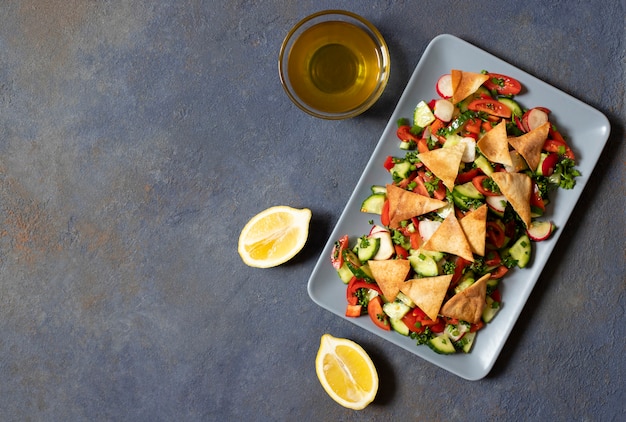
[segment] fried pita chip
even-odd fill
[[[407,190],[391,184],[386,184],[387,193],[387,197],[389,201],[389,209],[390,227],[395,228],[399,227],[401,221],[433,211],[447,205],[447,202],[442,201],[421,195]]]
[[[379,261],[369,260],[368,264],[373,276],[381,290],[387,301],[394,301],[410,270],[411,266],[409,261],[404,259],[392,259]]]
[[[474,260],[470,245],[460,224],[454,213],[450,213],[433,234],[421,247],[426,250],[445,252],[460,256],[467,260],[473,262]]]
[[[500,190],[512,206],[527,227],[529,227],[531,220],[530,200],[532,191],[532,182],[529,176],[523,173],[494,172],[491,177],[498,186]]]
[[[511,158],[512,166],[505,165],[505,169],[507,172],[514,173],[523,171],[529,168],[524,158],[515,150],[508,151]]]
[[[509,144],[506,131],[506,123],[503,119],[503,121],[486,133],[478,140],[477,145],[483,155],[493,162],[499,163],[510,166],[513,165],[510,153],[509,152]]]
[[[451,275],[412,279],[403,284],[400,290],[407,296],[433,321],[437,318],[444,299],[453,276]]]
[[[476,323],[480,322],[483,310],[486,305],[486,292],[487,282],[492,274],[488,273],[468,287],[455,295],[444,304],[440,311],[441,315],[451,318],[454,318],[471,323]]]
[[[453,94],[452,101],[455,104],[463,100],[476,91],[483,83],[489,79],[488,75],[458,70],[452,70],[451,73]]]
[[[477,255],[484,256],[485,252],[487,217],[487,206],[486,204],[466,214],[459,222],[470,246],[471,251]]]
[[[535,171],[540,163],[542,148],[548,136],[551,123],[547,122],[540,126],[521,136],[508,138],[508,142],[523,156],[531,170]]]
[[[454,188],[454,183],[457,176],[462,157],[466,147],[462,142],[450,147],[440,148],[418,154],[418,157],[427,168],[439,178],[450,191]]]

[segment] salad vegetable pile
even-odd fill
[[[579,174],[575,154],[550,118],[550,110],[543,107],[524,108],[515,97],[523,90],[521,82],[509,76],[483,71],[477,73],[453,70],[439,78],[435,85],[439,98],[418,103],[411,118],[402,118],[397,123],[398,156],[388,156],[382,166],[390,173],[388,184],[371,186],[372,193],[362,203],[361,212],[380,215],[380,222],[370,221],[371,231],[356,238],[345,235],[335,242],[331,262],[346,287],[346,317],[368,315],[377,327],[411,337],[418,345],[427,343],[436,353],[470,352],[477,332],[493,319],[503,304],[500,289],[501,280],[516,267],[523,268],[529,264],[533,243],[549,238],[556,227],[544,214],[550,193],[556,189],[572,189]]]

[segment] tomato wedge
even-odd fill
[[[492,271],[491,272],[490,279],[499,279],[503,277],[508,271],[508,268],[504,265],[500,265]]]
[[[465,268],[471,264],[471,261],[465,259],[459,256],[456,260],[455,263],[455,268],[453,276],[451,282],[451,286],[456,286],[456,285],[462,276],[465,269]]]
[[[395,164],[394,161],[394,157],[392,156],[387,156],[387,157],[383,165],[386,170],[389,171],[393,168]]]
[[[407,125],[403,125],[398,127],[396,134],[399,139],[404,142],[409,142],[411,141],[418,142],[419,138],[410,132],[411,128],[411,127]]]
[[[386,199],[383,205],[383,207],[381,213],[381,223],[385,226],[389,226],[390,222],[389,208],[390,206],[389,201],[390,200]]]
[[[367,307],[368,313],[373,323],[380,328],[389,332],[391,328],[388,319],[387,315],[383,312],[382,307],[381,297],[377,296],[370,300]]]
[[[488,221],[486,229],[487,233],[487,237],[488,243],[497,249],[503,248],[506,238],[505,232],[503,226],[494,221]]]
[[[493,250],[492,251],[488,251],[485,256],[485,264],[489,267],[494,267],[501,264],[502,260],[500,255],[497,251]]]
[[[409,253],[408,255],[408,251],[405,248],[400,245],[394,245],[394,248],[397,256],[402,259],[408,259]]]
[[[470,181],[477,176],[484,174],[481,169],[477,168],[473,168],[463,173],[458,174],[458,175],[456,179],[455,184],[464,184]]]
[[[549,152],[555,152],[568,158],[575,160],[575,154],[567,144],[563,141],[556,139],[547,139],[544,144],[542,150]]]
[[[530,201],[531,208],[535,207],[536,208],[537,208],[543,212],[545,211],[545,203],[542,197],[541,196],[539,189],[536,183],[533,181],[532,185],[533,185]]]
[[[333,267],[338,270],[342,267],[343,263],[343,251],[347,248],[349,240],[348,236],[345,235],[339,239],[334,245],[331,255],[331,262]]]
[[[520,92],[522,87],[519,81],[509,76],[495,73],[488,73],[489,79],[482,84],[491,91],[495,90],[498,94],[503,95],[516,95]]]
[[[485,182],[491,178],[486,175],[480,175],[472,178],[472,183],[479,192],[485,196],[498,196],[502,194],[499,192],[495,192],[489,189],[485,186]]]
[[[474,100],[468,105],[468,109],[474,111],[481,111],[496,117],[509,118],[511,117],[511,110],[504,104],[494,99],[483,98]]]

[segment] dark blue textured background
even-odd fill
[[[24,0],[0,4],[0,420],[13,421],[131,420],[136,421],[249,420],[619,420],[624,412],[625,261],[624,198],[625,48],[625,1],[425,2],[235,1],[229,2],[153,1]],[[612,124],[612,134],[593,176],[492,372],[482,381],[468,382],[444,371],[319,308],[308,297],[305,285],[318,257],[426,45],[441,32],[459,36],[604,112]],[[327,8],[344,8],[360,14],[376,24],[388,42],[393,67],[388,87],[376,106],[357,118],[332,123],[307,116],[291,104],[281,88],[277,72],[278,49],[289,28],[307,14]],[[358,341],[372,356],[381,376],[377,401],[359,413],[339,407],[326,395],[315,376],[314,361],[321,335],[326,332]],[[277,204],[311,208],[313,215],[309,240],[303,252],[286,265],[264,271],[245,267],[236,251],[239,229],[258,211]]]

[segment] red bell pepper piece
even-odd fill
[[[368,313],[373,323],[380,328],[389,332],[391,328],[388,319],[387,315],[383,312],[382,307],[382,302],[381,297],[377,296],[370,300],[367,307]]]
[[[345,315],[347,317],[357,317],[361,316],[362,310],[362,305],[358,304],[356,305],[348,304],[347,307]]]
[[[343,252],[348,246],[349,239],[347,235],[342,236],[335,244],[332,251],[331,256],[331,262],[334,268],[338,270],[342,267],[343,263]]]

